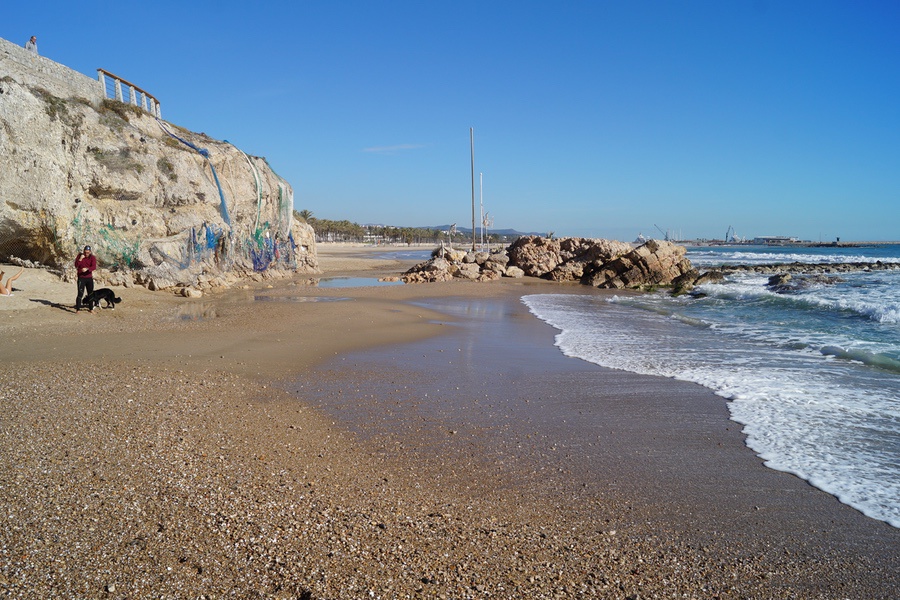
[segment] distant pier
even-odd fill
[[[726,242],[719,240],[678,240],[673,242],[680,245],[687,246],[757,246],[780,247],[830,247],[843,248],[881,246],[891,246],[900,245],[900,240],[890,241],[843,241],[823,242],[801,241],[770,243],[756,243],[751,241],[743,242]]]
[[[815,247],[852,247],[875,246],[896,245],[900,245],[900,241],[837,241],[833,242],[806,242],[798,244],[798,246]]]

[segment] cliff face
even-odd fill
[[[140,283],[157,288],[225,284],[239,275],[318,270],[313,229],[293,219],[293,188],[270,168],[264,158],[247,156],[236,147],[161,121],[136,106],[102,98],[62,97],[15,73],[0,78],[0,261],[11,256],[58,267],[68,266],[81,246],[91,244],[112,283]]]

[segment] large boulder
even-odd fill
[[[452,271],[455,276],[466,279],[474,280],[478,279],[481,272],[481,270],[478,264],[473,262],[472,263],[464,262]]]
[[[522,269],[527,276],[541,277],[553,271],[563,260],[560,254],[560,241],[538,236],[522,236],[510,245],[507,251],[510,262]]]
[[[494,270],[501,272],[504,271],[509,262],[509,257],[507,253],[503,252],[504,253],[494,253],[489,255],[485,260],[483,265],[485,269]]]
[[[636,248],[626,243],[613,240],[578,238],[566,238],[551,240],[536,236],[522,236],[509,249],[510,263],[520,268],[528,275],[541,277],[559,282],[580,281],[597,287],[618,288],[638,288],[655,285],[669,285],[676,278],[692,268],[685,256],[684,247],[663,241],[651,240]]]
[[[589,276],[588,283],[596,287],[621,289],[626,288],[642,288],[650,286],[669,285],[679,277],[694,270],[686,255],[685,248],[667,241],[649,240],[644,244],[617,258],[602,265]]]

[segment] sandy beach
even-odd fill
[[[116,309],[74,314],[75,287],[39,270],[26,270],[11,298],[0,298],[0,374],[0,589],[9,598],[895,598],[900,592],[900,531],[863,515],[789,474],[771,471],[744,444],[739,425],[729,420],[725,400],[696,385],[609,370],[565,357],[553,346],[554,330],[530,315],[519,299],[527,293],[607,293],[532,279],[330,288],[307,276],[257,283],[192,299],[136,288],[115,288],[124,301]],[[398,275],[412,263],[383,256],[384,249],[319,245],[322,277]]]

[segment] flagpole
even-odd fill
[[[485,219],[484,215],[483,196],[483,173],[479,173],[479,192],[480,214],[480,242],[481,250],[484,251],[484,246],[485,242],[484,235],[484,223]]]
[[[475,189],[474,166],[474,128],[470,127],[470,142],[471,164],[471,183],[472,215],[472,251],[476,253],[476,241],[475,218]]]

